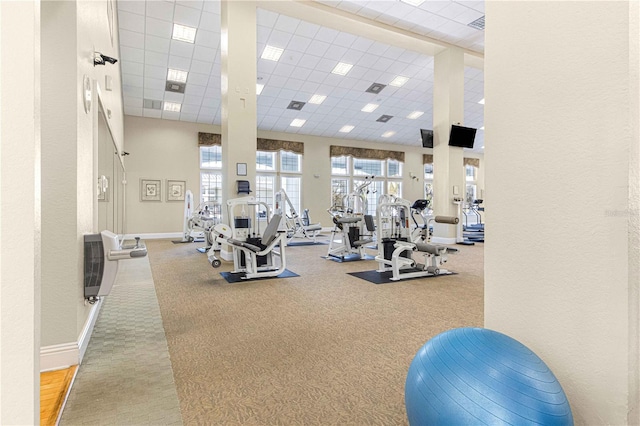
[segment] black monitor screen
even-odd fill
[[[453,146],[473,149],[476,132],[476,129],[457,125],[452,125],[450,135],[449,142],[449,146]]]
[[[432,130],[420,129],[421,134],[422,144],[424,148],[433,148],[433,132]]]

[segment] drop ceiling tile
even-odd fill
[[[212,65],[211,75],[218,76],[221,74],[221,64],[217,63],[214,62],[213,67]]]
[[[325,27],[321,27],[318,31],[314,38],[317,40],[321,40],[327,43],[333,43],[333,42],[338,36],[340,32],[336,30],[329,28]]]
[[[188,98],[191,99],[195,99],[195,97],[203,97],[206,90],[206,86],[200,86],[191,84],[187,84],[185,88],[185,96],[190,97],[194,97],[192,98]]]
[[[209,82],[209,75],[207,74],[202,74],[190,72],[188,76],[187,83],[188,84],[193,84],[202,86],[206,86]]]
[[[154,90],[146,88],[144,90],[144,98],[147,99],[158,100],[162,100],[164,97],[164,90]]]
[[[322,57],[331,46],[329,43],[326,43],[322,41],[317,40],[313,40],[310,44],[307,50],[307,54],[308,53],[315,56]]]
[[[379,78],[381,74],[381,72],[377,70],[372,69],[368,69],[365,73],[363,77],[361,78],[362,80],[367,82],[370,84],[376,82]]]
[[[166,111],[162,111],[162,119],[169,120],[175,120],[175,121],[179,120],[180,116],[181,113],[179,112]]]
[[[350,63],[356,65],[358,65],[360,60],[364,54],[365,53],[354,49],[347,49],[347,51],[345,52],[340,60],[342,62]]]
[[[147,34],[165,38],[171,38],[173,28],[173,24],[170,22],[157,19],[149,17],[146,17],[146,24],[143,23],[144,27],[138,27],[141,28],[145,28],[146,35]]]
[[[137,32],[142,32],[145,24],[145,20],[143,15],[136,14],[125,11],[118,11],[119,29],[122,30],[127,30]]]
[[[135,87],[144,87],[144,79],[142,76],[130,74],[122,74],[122,84],[126,86]]]
[[[379,42],[375,42],[368,48],[367,53],[380,56],[384,56],[386,52],[389,48],[391,46]]]
[[[169,54],[170,44],[170,39],[166,38],[159,37],[151,35],[145,35],[145,49],[151,51],[165,54]]]
[[[258,59],[257,67],[257,71],[259,76],[264,76],[273,74],[273,73],[276,68],[278,64],[277,62],[266,60],[261,60],[263,59],[259,60]]]
[[[283,55],[280,59],[279,63],[287,64],[292,66],[296,66],[299,62],[302,57],[303,57],[303,53],[292,51],[291,51],[287,49]]]
[[[212,68],[213,64],[212,62],[201,61],[197,60],[193,59],[190,64],[191,66],[190,71],[195,73],[208,74],[210,73]]]
[[[389,59],[382,57],[380,57],[372,66],[373,69],[380,71],[386,71],[393,63],[393,61]]]
[[[301,57],[301,58],[298,63],[298,67],[299,66],[313,70],[315,70],[316,67],[321,58],[320,56],[310,55],[311,54],[306,54]]]
[[[160,1],[150,1],[146,3],[146,12],[147,16],[161,20],[172,22],[174,13],[174,3],[170,2]],[[119,4],[125,3],[127,2],[119,2]]]
[[[260,97],[264,96],[273,97],[277,97],[279,92],[280,92],[280,87],[274,87],[266,86],[263,90],[261,95],[258,96]]]
[[[172,92],[166,91],[165,93],[164,100],[170,102],[178,103],[182,104],[184,99],[184,95],[179,93]]]
[[[189,67],[192,61],[189,57],[185,57],[173,55],[168,56],[168,65],[170,68],[182,70],[189,70],[190,68]]]
[[[134,116],[142,116],[143,114],[143,108],[140,108],[128,106],[124,105],[124,113],[125,115]]]
[[[257,26],[256,32],[256,38],[260,47],[257,51],[257,56],[259,57],[264,49],[265,46],[270,34],[271,34],[271,28],[267,27],[259,26]]]
[[[180,4],[176,4],[174,11],[174,22],[180,24],[191,27],[198,28],[200,22],[200,18],[202,13],[200,9],[191,8]]]
[[[286,16],[287,15],[279,15],[279,16],[275,24],[275,29],[294,34],[297,28],[297,27],[301,21],[298,19]]]
[[[188,114],[184,112],[181,111],[180,116],[180,121],[193,122],[197,122],[197,118],[198,118],[197,114]]]
[[[273,72],[274,75],[282,76],[287,78],[290,76],[294,69],[294,67],[290,65],[281,63],[278,63],[276,67]]]
[[[308,81],[316,83],[322,83],[324,80],[327,74],[326,72],[314,71],[312,71],[308,77],[307,80]]]
[[[204,94],[205,99],[203,101],[203,105],[207,104],[207,106],[211,106],[207,103],[212,103],[212,102],[216,105],[218,105],[221,101],[221,92],[219,88],[215,88],[210,86],[207,86],[205,91]]]
[[[209,62],[213,62],[217,52],[217,49],[210,48],[201,46],[195,46],[193,53],[193,60],[199,60]]]
[[[220,1],[218,0],[206,0],[203,7],[203,11],[220,15],[221,13],[220,5]]]
[[[328,73],[324,74],[325,78],[322,82],[323,86],[329,88],[341,86],[346,87],[341,84],[345,81],[345,77],[334,74]]]
[[[199,123],[208,124],[212,124],[213,120],[215,117],[216,116],[199,115],[198,118],[197,122]]]
[[[207,12],[202,12],[199,25],[198,31],[201,29],[214,32],[216,33],[220,33],[221,25],[221,18],[220,14],[211,13]]]
[[[318,71],[328,74],[333,70],[338,63],[338,60],[329,59],[325,58],[321,58],[318,62],[315,67],[315,70]],[[331,75],[338,76],[337,74],[333,74]]]
[[[144,88],[156,91],[163,91],[165,90],[166,80],[155,79],[151,78],[144,78]]]
[[[184,42],[175,40],[171,40],[170,50],[170,54],[176,56],[191,58],[193,55],[194,48],[194,44]]]
[[[149,51],[145,52],[145,64],[163,67],[166,67],[168,62],[168,55]],[[177,69],[187,69],[184,67],[180,67]]]
[[[367,52],[372,45],[373,45],[374,41],[362,37],[358,37],[351,46],[351,48],[362,52]]]
[[[123,85],[123,94],[130,97],[143,98],[144,96],[144,92],[143,88],[139,87],[135,87]]]
[[[144,34],[123,29],[119,30],[120,43],[122,46],[126,46],[138,48],[144,48],[145,44],[144,43]]]
[[[124,74],[128,74],[137,75],[141,76],[144,75],[144,65],[141,63],[136,62],[132,62],[126,61],[128,62],[122,62],[121,67],[123,75]]]
[[[143,106],[143,98],[137,98],[139,97],[134,98],[126,96],[123,97],[123,102],[125,106],[142,108]]]
[[[293,35],[289,33],[283,31],[272,29],[268,39],[267,43],[272,46],[282,48],[286,48]]]
[[[316,35],[319,30],[320,30],[320,26],[315,24],[310,23],[305,21],[301,21],[296,29],[295,34],[305,37],[313,39]]]
[[[292,90],[299,91],[302,87],[305,82],[304,80],[301,80],[293,78],[289,78],[287,82],[287,88]],[[309,97],[305,96],[304,98],[297,98],[297,100],[307,102]]]
[[[350,47],[355,43],[358,38],[358,37],[348,33],[344,32],[340,32],[333,42],[334,45],[345,47],[349,48]]]
[[[204,1],[202,0],[177,0],[175,1],[176,5],[180,5],[186,7],[193,8],[199,10],[203,9],[203,5]]]
[[[220,45],[220,34],[215,32],[198,29],[195,42],[196,46],[200,46],[218,49]]]
[[[320,84],[316,82],[312,82],[307,79],[306,79],[304,84],[303,85],[299,90],[308,93],[318,93],[320,86]]]
[[[183,104],[188,105],[194,105],[199,107],[202,104],[203,96],[191,95],[189,95],[185,93],[184,100]]]
[[[345,95],[348,95],[350,91],[347,89],[339,87],[336,87],[331,90],[331,92],[330,96],[338,99],[342,99]]]
[[[199,116],[209,116],[212,118],[214,117],[217,110],[217,108],[211,108],[205,107],[203,106],[200,110]]]
[[[325,58],[330,59],[336,62],[343,61],[344,56],[347,52],[349,50],[345,47],[333,45],[330,49],[328,49],[324,56]]]
[[[126,61],[142,63],[146,62],[145,61],[145,53],[143,49],[139,49],[125,46],[121,46],[120,50],[120,54],[123,62]]]
[[[138,14],[145,15],[145,2],[136,0],[135,1],[117,2],[118,11],[125,11]]]
[[[166,80],[168,71],[167,67],[163,67],[150,65],[144,65],[144,76],[150,78],[158,79],[162,80]]]
[[[274,12],[263,9],[258,8],[256,13],[256,17],[257,25],[259,25],[271,28],[274,26],[278,18],[279,14]]]
[[[162,112],[161,110],[157,110],[144,108],[143,111],[143,116],[149,118],[161,118],[162,114]]]
[[[312,40],[309,38],[297,35],[293,35],[290,40],[286,48],[288,51],[291,50],[298,52],[304,53],[308,47]]]

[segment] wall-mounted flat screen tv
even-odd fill
[[[454,146],[459,147],[468,148],[472,149],[474,145],[474,141],[477,129],[473,128],[456,125],[452,125],[451,128],[449,142],[449,146]]]
[[[421,134],[422,144],[424,148],[433,148],[433,130],[420,129]]]

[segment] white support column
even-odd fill
[[[40,205],[40,2],[0,2],[0,257],[0,424],[39,424],[40,281],[41,232]]]
[[[453,216],[458,216],[458,206],[452,203],[454,197],[464,198],[465,190],[465,185],[462,148],[448,146],[451,124],[462,124],[464,112],[464,55],[462,49],[451,47],[437,54],[434,59],[434,98],[433,102],[434,144],[433,152],[434,160],[434,209],[436,215]],[[456,226],[435,223],[433,241],[441,243],[456,243]]]
[[[257,132],[256,81],[257,77],[256,60],[256,3],[251,1],[222,0],[221,5],[221,58],[222,126],[223,178],[223,200],[238,197],[236,190],[236,180],[248,180],[254,190],[256,170],[256,144]],[[236,167],[238,163],[246,163],[247,176],[238,176]]]
[[[487,1],[485,43],[486,207],[491,220],[485,250],[485,326],[510,335],[528,346],[544,360],[558,378],[569,398],[576,424],[638,424],[639,291],[640,285],[640,142],[638,132],[639,9],[636,2],[513,2]],[[534,220],[523,227],[520,219],[524,211]]]

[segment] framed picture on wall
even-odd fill
[[[140,179],[140,189],[141,201],[161,201],[161,180],[157,179]]]
[[[101,202],[108,202],[109,200],[109,186],[110,188],[109,181],[109,177],[104,176],[100,176],[98,179],[98,186],[97,191],[98,201]]]
[[[186,185],[186,181],[182,180],[167,180],[167,194],[166,201],[184,201],[185,197]]]

